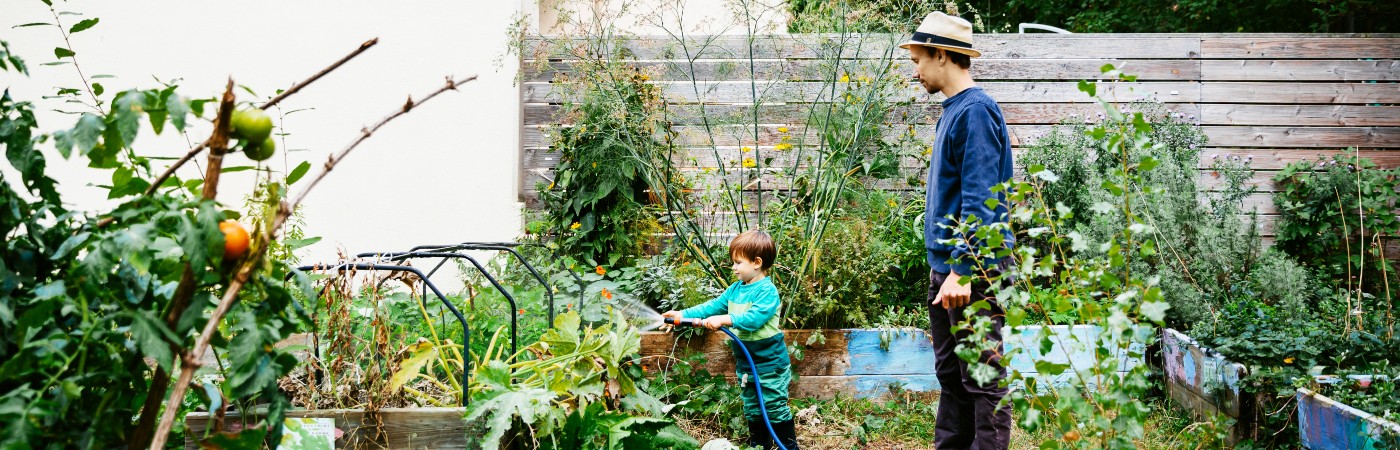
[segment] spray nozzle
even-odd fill
[[[676,319],[671,317],[667,317],[662,320],[666,325],[696,327],[700,326],[700,319],[688,318]]]

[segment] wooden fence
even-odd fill
[[[1273,236],[1272,176],[1289,163],[1337,153],[1351,147],[1383,167],[1400,167],[1400,39],[1400,35],[1316,34],[993,34],[977,36],[975,44],[984,54],[973,62],[972,72],[979,85],[1001,104],[1018,153],[1067,117],[1094,115],[1102,110],[1077,88],[1077,80],[1101,78],[1100,67],[1110,63],[1140,78],[1134,83],[1115,85],[1113,97],[1122,102],[1152,96],[1172,110],[1197,118],[1210,141],[1202,152],[1202,184],[1208,190],[1218,182],[1208,169],[1210,155],[1252,157],[1259,192],[1246,201],[1262,215],[1262,235]],[[755,146],[766,156],[783,157],[771,149],[781,138],[780,127],[800,135],[806,133],[802,122],[814,102],[830,102],[817,94],[832,79],[820,70],[819,52],[836,36],[787,35],[750,38],[742,36],[699,36],[682,42],[666,37],[636,38],[625,44],[664,92],[681,142],[691,151],[677,163],[697,172],[741,157],[740,147]],[[550,181],[559,155],[551,150],[547,130],[558,123],[559,93],[552,81],[557,74],[571,72],[568,54],[526,51],[524,56],[522,153],[520,195],[527,203],[535,197],[537,184]],[[923,95],[912,82],[913,114],[891,114],[889,134],[910,130],[931,143],[933,126],[940,112],[941,95]],[[872,62],[892,54],[896,69],[913,75],[906,51],[891,47],[889,36],[866,37],[841,55],[849,62]],[[752,118],[742,132],[715,134],[715,152],[697,118],[702,107],[707,115],[752,117],[757,92],[759,132],[754,140]],[[761,185],[768,190],[786,187],[776,178]],[[549,59],[547,70],[533,69],[539,59]],[[544,47],[537,38],[526,49]]]

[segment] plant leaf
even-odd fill
[[[99,18],[91,18],[79,22],[71,27],[69,31],[71,33],[77,33],[91,28],[99,22]]]
[[[287,176],[286,183],[289,186],[300,180],[309,170],[310,166],[309,161],[304,161],[291,171],[291,173]]]
[[[409,354],[400,364],[399,369],[392,376],[389,383],[389,392],[397,392],[407,383],[418,376],[425,365],[438,356],[438,349],[430,342],[422,341],[411,345],[404,350]]]

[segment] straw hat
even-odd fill
[[[981,53],[972,47],[972,26],[967,20],[940,12],[934,12],[925,17],[909,41],[899,46],[901,48],[907,48],[912,45],[940,48],[974,57],[980,57]]]

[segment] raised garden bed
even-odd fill
[[[375,417],[367,417],[363,409],[333,409],[310,411],[303,410],[287,412],[287,418],[329,418],[334,420],[336,438],[334,442],[335,448],[427,448],[431,449],[446,448],[457,449],[480,448],[481,444],[476,439],[485,433],[480,423],[469,423],[464,420],[465,409],[460,407],[427,407],[423,408],[386,408],[379,411]],[[186,435],[185,449],[199,449],[198,441],[210,424],[210,415],[206,412],[194,412],[187,414],[185,421],[189,430]],[[225,419],[225,424],[237,424],[237,414],[229,414]]]
[[[1236,442],[1246,436],[1253,428],[1253,397],[1242,391],[1240,381],[1247,373],[1246,366],[1228,360],[1222,355],[1202,346],[1195,340],[1176,330],[1168,328],[1163,331],[1162,354],[1166,380],[1166,390],[1169,396],[1201,420],[1212,420],[1223,415],[1236,421],[1230,429],[1230,442]]]
[[[1400,444],[1400,424],[1376,416],[1341,403],[1305,388],[1297,389],[1298,413],[1300,439],[1304,447],[1314,450],[1337,450],[1393,448]]]
[[[797,376],[790,389],[792,397],[829,399],[840,395],[859,398],[878,398],[888,395],[893,385],[901,392],[934,395],[942,389],[936,377],[934,350],[927,332],[915,329],[880,330],[876,329],[845,329],[841,330],[786,330],[785,335],[789,346],[801,345],[804,358],[792,362]],[[678,340],[675,333],[649,332],[642,335],[641,356],[649,370],[662,370],[673,360],[656,356],[671,355],[673,348],[677,357],[696,352],[704,353],[708,362],[702,368],[710,373],[734,377],[734,360],[725,335],[718,333],[706,333],[699,338]],[[1044,356],[1052,362],[1069,363],[1078,368],[1087,368],[1092,360],[1092,352],[1085,350],[1065,352],[1058,343]],[[1034,359],[1039,357],[1038,345],[1024,345],[1025,351],[1011,360],[1010,367],[1029,377],[1035,376]],[[1040,326],[1021,327],[1015,335],[1004,330],[1006,352],[1030,342],[1038,336]],[[1085,326],[1073,330],[1082,339],[1093,338],[1098,328]],[[1125,359],[1119,371],[1125,371],[1141,363],[1140,359]],[[1053,384],[1063,383],[1064,379],[1048,379]],[[888,338],[888,344],[882,344],[882,331]],[[1064,326],[1057,326],[1057,333],[1067,332]],[[821,337],[813,339],[813,333],[821,333]]]

